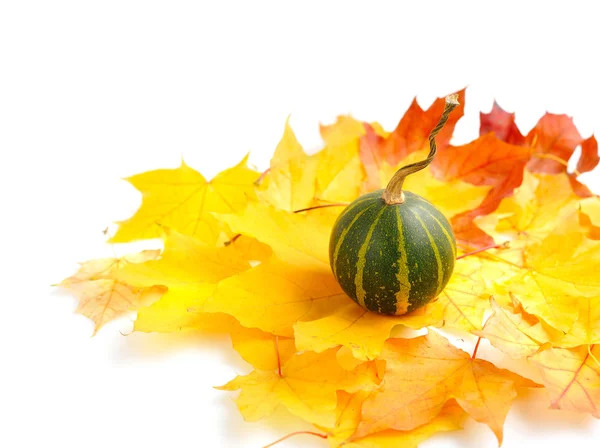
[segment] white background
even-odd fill
[[[281,134],[287,114],[301,142],[312,152],[319,147],[318,123],[331,123],[338,114],[351,113],[362,120],[378,120],[392,130],[415,94],[425,108],[436,98],[468,85],[466,115],[457,126],[455,143],[464,143],[476,137],[480,110],[489,112],[494,98],[508,111],[516,111],[519,128],[526,134],[545,111],[571,114],[584,137],[600,130],[600,104],[598,14],[590,2],[487,2],[395,3],[365,2],[266,2],[46,1],[7,0],[0,2],[0,187],[1,200],[0,415],[0,447],[259,447],[291,431],[309,428],[282,412],[258,424],[243,423],[230,395],[211,388],[250,370],[224,339],[136,334],[124,337],[132,325],[127,318],[106,326],[92,339],[92,323],[73,313],[76,301],[48,286],[75,272],[76,262],[111,254],[100,232],[114,221],[128,217],[139,206],[140,196],[120,178],[145,170],[178,165],[181,157],[209,177],[251,152],[251,161],[263,170]],[[504,446],[598,446],[600,423],[589,416],[546,410],[546,404],[524,401],[511,410],[506,423]],[[482,448],[497,446],[492,433],[482,425],[471,422],[463,433],[436,437],[422,446]],[[320,440],[300,437],[280,447],[327,446]],[[596,192],[600,192],[600,171],[585,176]]]

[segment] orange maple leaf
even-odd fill
[[[572,348],[560,348],[562,334],[550,328],[534,316],[525,313],[518,302],[509,309],[493,304],[494,313],[487,322],[483,330],[477,334],[489,339],[493,345],[516,359],[525,358],[538,368],[542,382],[547,389],[551,400],[551,408],[575,410],[589,413],[600,419],[600,361],[600,347],[593,345],[582,345]],[[598,316],[584,315],[580,327],[590,326],[597,327]],[[595,328],[597,337],[599,328]],[[581,336],[580,328],[577,335]]]
[[[439,414],[445,404],[452,398],[470,415],[477,421],[487,424],[501,443],[503,434],[503,424],[511,404],[516,396],[516,386],[536,386],[534,383],[506,370],[500,369],[487,361],[472,358],[465,352],[453,346],[442,336],[430,331],[428,335],[412,339],[389,339],[382,356],[386,361],[385,379],[381,388],[373,392],[363,405],[362,418],[354,437],[358,438],[387,429],[406,430],[413,429],[430,421]]]
[[[586,186],[577,180],[579,174],[591,171],[600,161],[597,142],[594,136],[584,140],[575,126],[571,117],[548,113],[542,116],[534,128],[525,136],[521,134],[515,122],[515,114],[504,111],[496,102],[490,113],[480,113],[480,137],[492,131],[501,140],[512,145],[532,147],[532,159],[527,166],[532,172],[554,173],[567,172],[567,163],[572,156],[577,146],[581,145],[582,151],[576,167],[576,172],[569,175],[573,190],[581,197],[588,197],[593,195]]]
[[[159,256],[161,251],[153,250],[147,250],[139,253],[117,258],[112,258],[92,260],[82,263],[78,272],[72,276],[64,280],[58,285],[71,291],[78,297],[79,301],[76,312],[89,318],[95,323],[94,334],[105,324],[129,311],[135,310],[145,303],[158,298],[166,291],[166,287],[159,285],[151,285],[143,287],[135,286],[123,281],[118,278],[118,272],[130,265],[143,263],[149,260],[156,260]]]
[[[445,107],[445,99],[442,97],[435,100],[428,110],[423,110],[415,98],[393,132],[386,136],[379,134],[372,125],[365,123],[365,134],[360,141],[360,157],[367,173],[367,177],[370,182],[378,177],[379,170],[383,161],[395,167],[402,159],[429,146],[428,136],[437,123]],[[457,92],[459,105],[449,118],[445,126],[436,137],[438,151],[442,150],[447,147],[457,122],[464,115],[465,89]]]
[[[494,211],[503,199],[513,194],[514,189],[520,185],[523,179],[523,171],[531,156],[531,149],[506,143],[500,140],[492,134],[487,134],[468,144],[456,147],[450,147],[439,153],[432,165],[432,169],[437,177],[447,181],[458,179],[477,185],[490,185],[492,188],[479,206],[470,211],[465,212],[455,216],[451,221],[457,238],[470,246],[479,247],[490,245],[495,241],[475,225],[472,220],[478,216],[488,214]]]

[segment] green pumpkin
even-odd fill
[[[446,105],[439,122],[429,135],[430,151],[426,159],[400,168],[389,182],[385,190],[378,190],[360,197],[346,207],[335,223],[330,237],[329,254],[332,271],[343,290],[362,307],[378,313],[390,315],[401,315],[422,307],[437,297],[446,286],[452,274],[456,257],[456,242],[450,223],[437,208],[419,195],[401,190],[406,177],[429,166],[436,154],[435,138],[446,122],[450,113],[458,104],[457,94],[446,97]]]
[[[448,221],[441,212],[421,196],[405,191],[405,202],[388,206],[382,197],[383,189],[362,196],[353,202],[341,213],[333,227],[329,247],[330,263],[334,274],[343,290],[362,307],[381,314],[401,315],[424,306],[439,295],[448,282],[452,274],[456,257],[456,246],[453,231]]]

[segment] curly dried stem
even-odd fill
[[[425,160],[404,166],[398,170],[389,182],[381,197],[388,205],[404,203],[405,198],[402,189],[405,178],[409,175],[419,171],[427,167],[433,160],[436,154],[437,149],[436,145],[435,138],[447,121],[450,114],[455,107],[459,105],[457,93],[446,97],[445,108],[438,123],[429,135],[430,152],[428,156]]]

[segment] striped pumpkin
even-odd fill
[[[405,201],[401,204],[388,205],[382,198],[382,189],[361,196],[347,207],[337,219],[331,234],[329,252],[332,270],[343,290],[362,307],[378,313],[390,315],[401,315],[421,307],[436,298],[447,284],[452,274],[456,257],[456,246],[453,231],[448,221],[439,210],[421,196],[404,191]]]

